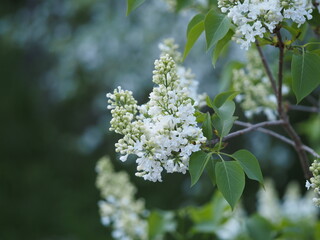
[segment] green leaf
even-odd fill
[[[154,240],[163,238],[165,233],[168,232],[173,232],[176,228],[176,223],[174,220],[174,216],[173,212],[157,211],[152,211],[149,217],[148,218],[148,235],[149,235],[148,239]]]
[[[215,169],[215,165],[217,160],[212,158],[210,158],[206,165],[206,170],[209,177],[214,187],[216,184]]]
[[[299,102],[305,97],[313,91],[320,83],[320,56],[313,53],[307,52],[300,55],[293,55],[292,60],[291,68],[292,78],[292,83],[293,91],[297,99],[297,102]]]
[[[281,26],[288,31],[288,33],[289,31],[291,35],[294,39],[295,38],[301,33],[301,30],[297,28],[295,28],[291,26],[289,26],[285,21],[284,24]]]
[[[139,7],[145,0],[127,0],[127,10],[126,15],[128,16],[131,12],[132,11]]]
[[[183,59],[185,59],[189,53],[193,46],[204,30],[204,23],[203,16],[202,14],[198,14],[189,22],[187,30],[187,42],[185,46]]]
[[[207,106],[213,109],[214,109],[214,105],[210,97],[208,96],[206,96],[206,102]]]
[[[220,190],[224,197],[230,205],[232,209],[233,209],[236,203],[240,198],[243,192],[245,184],[245,176],[243,171],[241,167],[238,162],[234,161],[224,161],[216,163],[216,165],[215,170],[217,187]]]
[[[217,108],[214,103],[214,108],[216,112],[219,117],[219,118],[223,120],[228,119],[232,117],[235,111],[235,104],[234,102],[230,100],[226,100],[221,106]],[[221,100],[217,100],[218,104],[220,101]]]
[[[315,49],[317,50],[312,50],[311,53],[316,54],[320,56],[320,49]]]
[[[238,118],[231,116],[230,117],[230,118],[224,120],[218,117],[219,116],[214,116],[212,120],[212,123],[215,129],[217,130],[218,134],[219,137],[222,138],[228,135],[234,123],[234,121]]]
[[[187,27],[187,31],[186,36],[187,38],[192,28],[199,23],[204,21],[205,15],[203,14],[198,14],[194,16],[190,21]]]
[[[227,92],[223,92],[217,95],[214,100],[213,104],[218,108],[219,108],[228,100],[233,100],[239,93],[239,91],[225,91]]]
[[[227,63],[223,68],[219,83],[219,91],[217,92],[221,92],[226,90],[230,88],[230,82],[231,84],[234,69],[239,69],[244,67],[244,64],[240,62],[234,61],[230,61],[232,62]]]
[[[212,10],[207,13],[204,22],[205,31],[206,35],[207,49],[209,49],[214,45],[227,34],[231,26],[230,18],[225,15],[218,14],[215,10]]]
[[[221,53],[229,42],[234,34],[235,33],[231,30],[229,30],[227,34],[220,40],[217,43],[214,49],[213,48],[212,57],[212,63],[214,67]]]
[[[208,139],[206,140],[211,140],[213,136],[212,124],[211,117],[209,113],[208,114],[207,112],[206,117],[202,125],[202,129],[204,136]]]
[[[201,176],[207,164],[211,157],[211,153],[206,153],[202,151],[192,153],[190,158],[189,165],[189,170],[191,177],[191,187],[195,184],[196,184],[199,179]]]
[[[201,123],[205,121],[206,117],[206,113],[203,113],[199,111],[196,111],[194,114],[194,115],[196,118],[197,123]]]
[[[263,184],[263,178],[260,166],[258,161],[254,155],[250,152],[246,150],[239,150],[232,155],[233,158],[239,162],[242,168],[248,177],[249,178],[253,180],[255,180],[262,184]]]

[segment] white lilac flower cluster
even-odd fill
[[[310,167],[311,168],[309,168],[313,175],[314,176],[310,178],[310,183],[307,179],[306,183],[306,187],[309,191],[310,186],[313,189],[316,194],[316,197],[313,198],[313,202],[315,206],[320,207],[320,164],[319,160],[314,160],[314,161]]]
[[[136,189],[130,182],[129,175],[125,172],[115,172],[109,158],[105,157],[98,161],[96,168],[97,173],[96,186],[100,190],[103,200],[99,201],[99,206],[102,224],[106,226],[112,226],[112,236],[114,239],[127,240],[141,239],[142,240],[147,239],[148,225],[147,221],[145,218],[147,213],[143,199],[136,200],[134,197]]]
[[[240,103],[241,108],[243,109],[244,113],[247,118],[252,118],[254,115],[262,113],[266,115],[269,120],[274,120],[277,116],[277,99],[273,93],[271,85],[265,72],[258,54],[258,52],[253,49],[247,52],[247,60],[246,68],[234,69],[232,78],[233,86],[234,90],[239,91],[240,93],[235,100]],[[289,90],[287,86],[283,84],[283,94],[287,94]]]
[[[189,90],[181,85],[176,70],[176,65],[172,58],[167,54],[161,56],[160,59],[155,61],[155,69],[153,72],[153,82],[159,86],[154,87],[149,97],[150,101],[141,106],[137,106],[136,102],[129,91],[123,91],[120,87],[115,90],[113,94],[107,94],[109,104],[107,108],[112,109],[111,131],[112,130],[125,136],[116,143],[116,151],[121,153],[120,160],[125,161],[130,153],[137,156],[137,176],[142,176],[145,180],[156,181],[162,181],[161,174],[164,168],[168,173],[179,172],[184,173],[188,170],[190,154],[199,150],[202,143],[205,143],[206,139],[201,130],[197,125],[196,118],[194,117],[195,109],[194,101],[189,97]],[[135,114],[137,110],[140,114]]]
[[[182,53],[178,51],[179,45],[175,43],[174,39],[172,38],[167,38],[169,39],[164,39],[162,43],[159,44],[159,48],[161,52],[160,56],[164,56],[167,54],[171,57],[172,57],[176,64],[177,72],[178,77],[179,77],[181,88],[186,88],[188,91],[188,96],[195,100],[195,104],[199,107],[202,107],[206,105],[206,100],[205,100],[207,95],[205,93],[199,94],[198,93],[198,87],[199,83],[195,78],[195,76],[190,68],[186,68],[182,65],[181,65],[183,61],[182,54]]]
[[[273,33],[279,23],[285,20],[290,20],[298,24],[298,27],[308,19],[309,21],[312,17],[312,0],[231,0],[233,1],[225,0],[219,0],[218,5],[222,12],[228,14],[228,16],[237,27],[233,39],[240,44],[242,49],[248,50],[252,42],[254,42],[256,37],[262,37],[267,32]]]
[[[258,193],[258,202],[257,211],[259,214],[272,222],[277,223],[281,222],[284,218],[288,219],[293,222],[305,221],[308,220],[312,222],[317,219],[318,210],[311,204],[309,204],[312,198],[312,194],[308,193],[302,197],[300,192],[299,185],[295,182],[291,182],[288,186],[285,193],[282,201],[280,201],[276,191],[273,182],[270,180],[266,180],[264,186],[265,188],[260,190]]]

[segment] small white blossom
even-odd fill
[[[313,186],[307,179],[306,181],[305,188],[306,186],[307,190],[311,189],[309,188]]]

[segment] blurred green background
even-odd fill
[[[1,0],[0,5],[0,75],[1,81],[0,94],[1,124],[0,199],[0,240],[31,239],[65,240],[92,239],[109,239],[108,230],[101,225],[97,205],[99,194],[95,186],[95,165],[97,160],[106,154],[111,156],[117,170],[124,169],[130,173],[132,181],[138,186],[138,196],[145,198],[148,208],[172,209],[188,204],[200,204],[210,199],[213,191],[208,179],[204,179],[191,189],[189,175],[174,174],[166,175],[163,183],[153,183],[144,181],[134,176],[135,165],[133,160],[126,163],[119,162],[113,148],[118,137],[108,131],[110,115],[106,108],[107,104],[105,94],[121,84],[125,89],[133,90],[139,103],[145,102],[152,87],[152,77],[153,61],[159,56],[158,43],[166,37],[175,37],[180,45],[184,45],[186,25],[192,16],[192,12],[185,12],[178,16],[167,11],[166,5],[160,1],[149,1],[128,17],[125,16],[125,0],[99,0]],[[242,138],[234,140],[233,149],[238,149],[242,146],[249,148],[260,158],[265,174],[281,180],[277,187],[281,190],[291,178],[298,178],[303,186],[303,177],[295,153],[278,142],[274,143],[270,138],[260,134],[251,134],[245,143]],[[218,92],[217,81],[223,65],[228,59],[222,60],[214,71],[210,62],[210,56],[204,54],[204,41],[197,45],[185,64],[192,67],[200,82],[200,91],[206,91],[211,97]],[[249,182],[245,192],[248,209],[253,211],[257,184]],[[235,50],[229,55],[234,57],[239,53]],[[261,141],[265,145],[256,145]],[[273,151],[267,151],[268,145]]]

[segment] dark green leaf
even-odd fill
[[[192,153],[190,158],[189,165],[189,170],[191,177],[191,186],[192,186],[197,183],[197,182],[202,174],[207,164],[211,157],[211,153],[206,153],[202,151]]]
[[[307,52],[300,55],[293,55],[292,60],[291,68],[292,78],[292,83],[293,91],[296,96],[298,103],[305,97],[313,91],[320,83],[320,56],[316,54]]]
[[[204,136],[208,139],[206,140],[211,140],[213,136],[212,124],[211,117],[209,113],[208,114],[207,112],[206,117],[202,125],[202,129]]]
[[[234,159],[238,161],[248,177],[249,178],[257,181],[262,184],[263,184],[263,177],[262,175],[260,166],[258,161],[254,155],[250,152],[246,150],[239,150],[232,155]]]
[[[227,34],[220,40],[217,43],[213,50],[212,55],[212,63],[214,67],[222,51],[224,50],[226,46],[229,42],[234,34],[235,33],[231,30],[229,30]]]
[[[131,12],[132,11],[134,10],[142,4],[145,0],[127,0],[127,10],[126,15],[128,16]]]
[[[241,167],[238,162],[234,161],[224,161],[216,163],[215,169],[216,179],[217,186],[219,190],[230,205],[232,209],[233,209],[236,203],[240,198],[244,189],[245,183],[245,176],[243,171]]]
[[[193,46],[204,30],[204,23],[203,16],[202,14],[198,14],[189,22],[187,30],[187,42],[185,46],[183,59],[185,59],[189,53]]]
[[[215,176],[215,166],[216,160],[212,158],[211,157],[206,165],[206,170],[209,177],[213,185],[214,187],[216,183]]]
[[[216,10],[212,10],[207,13],[207,14],[205,18],[204,26],[205,28],[207,47],[208,50],[227,34],[231,26],[231,23],[229,17],[225,15],[223,15],[216,13]]]
[[[213,105],[214,103],[215,107],[219,108],[228,100],[232,100],[240,93],[237,91],[225,91],[227,92],[223,92],[217,95],[214,100]]]

